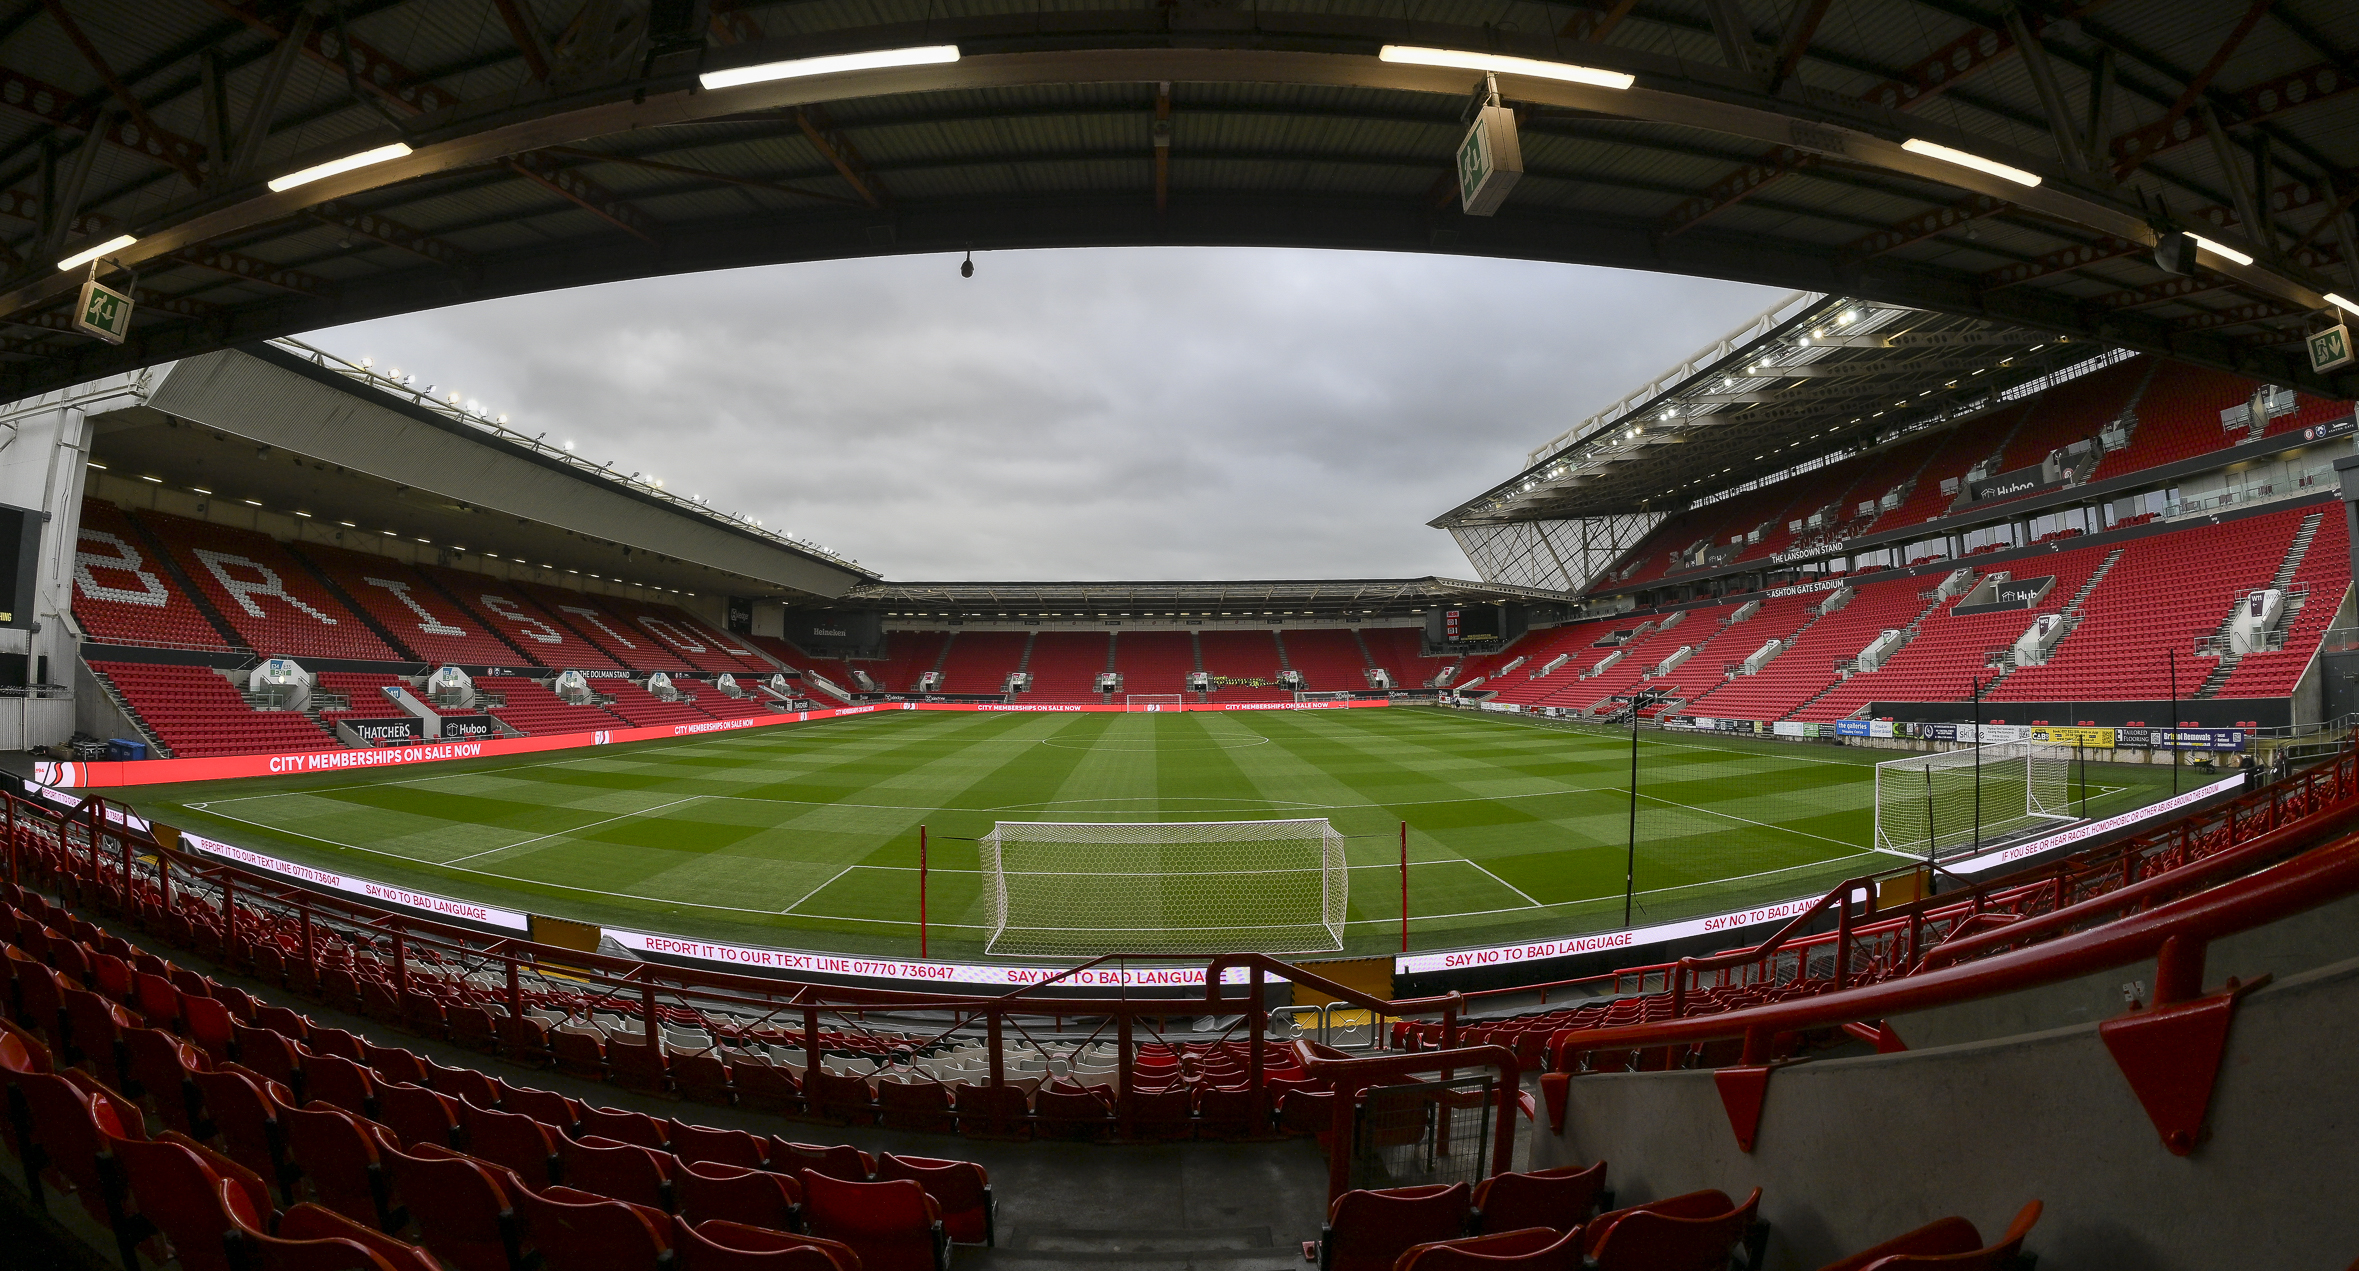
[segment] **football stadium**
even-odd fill
[[[2359,11],[2318,0],[1569,0],[1514,4],[815,5],[799,0],[17,0],[0,6],[0,679],[4,866],[0,1209],[11,1266],[201,1271],[933,1271],[1084,1266],[1328,1271],[2356,1267],[2359,1051],[2359,362]],[[1455,569],[1389,558],[1373,577],[912,579],[778,527],[824,470],[808,453],[669,446],[651,419],[637,471],[350,346],[352,324],[672,279],[1006,253],[1197,249],[1472,262],[1754,286],[1774,301],[1645,380],[1565,352],[1557,417],[1444,508],[1366,498],[1349,515],[1447,543]],[[773,483],[754,512],[688,494],[734,470]],[[1623,328],[1687,329],[1670,299],[1613,315]],[[1480,365],[1454,377],[1452,410],[1485,411]],[[1019,562],[990,515],[960,532]]]

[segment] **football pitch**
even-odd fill
[[[1346,951],[1375,954],[1399,948],[1401,823],[1406,822],[1412,946],[1440,948],[1612,929],[1623,925],[1626,866],[1634,872],[1633,921],[1663,922],[1821,891],[1843,878],[1904,863],[1872,843],[1873,763],[1894,751],[1651,732],[1637,738],[1635,815],[1631,736],[1428,708],[1170,714],[890,712],[804,725],[364,774],[324,774],[138,788],[128,800],[153,819],[277,856],[417,890],[618,927],[750,944],[907,956],[917,949],[920,825],[927,827],[929,948],[934,957],[981,955],[990,932],[975,841],[998,821],[1214,821],[1325,817],[1345,836],[1350,888]],[[2108,816],[2169,795],[2170,770],[2089,765],[2087,814]]]

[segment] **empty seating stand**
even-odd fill
[[[766,703],[768,699],[752,695],[731,697],[715,685],[684,676],[674,678],[675,687],[693,699],[692,704],[695,709],[716,719],[761,717],[772,713]]]
[[[623,670],[622,665],[543,608],[521,588],[494,578],[438,567],[425,567],[419,571],[482,623],[520,651],[529,663],[556,669]]]
[[[664,700],[644,687],[624,679],[607,679],[596,682],[597,690],[613,696],[615,700],[603,708],[634,726],[676,725],[708,722],[713,718],[686,702]]]
[[[90,668],[113,684],[130,708],[175,757],[186,758],[264,752],[300,752],[343,748],[339,742],[304,715],[293,711],[260,711],[245,701],[223,674],[210,668],[122,662],[93,661]]]
[[[1023,700],[1046,703],[1093,703],[1101,700],[1095,686],[1098,676],[1106,670],[1110,655],[1109,633],[1093,631],[1043,632],[1033,638],[1027,669],[1033,678],[1031,688]]]
[[[102,642],[172,649],[227,650],[233,645],[171,577],[159,553],[121,511],[110,503],[87,499],[82,505],[80,537],[73,569],[72,611],[88,638]]]
[[[1368,662],[1352,630],[1339,627],[1316,627],[1287,630],[1278,634],[1289,667],[1301,673],[1307,690],[1328,692],[1365,690],[1370,688],[1367,675]]]
[[[1124,631],[1116,639],[1115,657],[1116,669],[1122,674],[1123,690],[1126,695],[1176,695],[1185,692],[1188,674],[1196,669],[1195,641],[1187,631]]]
[[[606,608],[597,598],[544,585],[511,582],[510,586],[530,597],[546,615],[601,651],[615,665],[643,672],[697,670],[666,645],[650,633]]]
[[[249,647],[264,655],[404,662],[410,659],[383,643],[360,617],[332,596],[283,545],[263,534],[145,510],[134,517],[168,548],[174,560]]]
[[[11,883],[0,912],[0,966],[55,984],[49,962],[86,969],[118,952],[153,970],[100,998],[110,1028],[143,1037],[137,1068],[67,1069],[76,1042],[100,1048],[96,1034],[38,1006],[30,1014],[0,994],[0,1077],[12,1108],[5,1143],[24,1165],[32,1203],[58,1217],[60,1201],[75,1201],[129,1269],[168,1249],[189,1270],[518,1271],[523,1268],[789,1267],[945,1271],[953,1243],[995,1243],[990,1177],[973,1162],[887,1155],[879,1162],[851,1148],[796,1144],[591,1105],[365,1041],[146,954]],[[202,1119],[173,1116],[182,1089],[202,1089]],[[156,1101],[163,1130],[150,1138],[147,1111],[125,1089]],[[218,1046],[222,1029],[233,1036],[239,1063]],[[251,1069],[260,1062],[291,1081]]]
[[[475,681],[478,693],[499,695],[505,701],[485,707],[488,713],[521,732],[536,735],[597,731],[627,726],[623,719],[595,706],[567,704],[546,686],[521,676],[479,676]],[[593,686],[603,686],[608,680],[592,680]]]
[[[953,634],[943,665],[943,691],[958,694],[987,695],[1003,692],[1007,677],[1020,668],[1028,641],[1027,634],[1020,632],[965,630]]]
[[[504,667],[532,664],[411,566],[394,560],[302,543],[295,548],[420,662]]]

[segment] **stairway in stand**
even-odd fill
[[[2062,629],[2049,647],[2051,654],[2084,621],[2084,603],[2124,554],[2125,548],[2117,547],[2112,549],[2061,611]],[[1994,665],[1998,668],[1998,673],[1984,687],[1985,697],[2018,668],[2011,646]]]
[[[2239,596],[2231,602],[2227,614],[2215,630],[2212,640],[2220,650],[2218,663],[2192,695],[2196,699],[2214,698],[2231,677],[2244,655],[2229,646],[2229,637],[2236,614],[2245,602],[2245,597]],[[2299,570],[2316,535],[2324,514],[2315,512],[2304,517],[2268,587],[2281,590],[2287,589]],[[2306,604],[2307,589],[2287,593],[2282,614],[2274,630],[2287,631]]]

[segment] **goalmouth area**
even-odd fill
[[[1632,924],[1673,921],[1801,896],[1914,857],[1876,844],[1875,767],[1891,750],[1642,731],[1635,740],[1636,812],[1631,734],[1535,726],[1510,717],[1398,706],[1387,710],[1064,714],[887,712],[830,722],[373,773],[333,773],[145,787],[120,792],[144,816],[289,861],[473,902],[714,941],[906,957],[919,951],[921,862],[928,950],[935,957],[988,958],[996,926],[980,842],[1002,823],[1326,822],[1338,860],[1295,877],[1348,879],[1311,910],[1339,933],[1315,946],[1353,955],[1400,951],[1405,853],[1410,945],[1419,951],[1614,930],[1624,926],[1626,868]],[[2171,795],[2170,769],[2090,765],[2084,783],[2089,816],[2114,816]],[[1254,886],[1206,888],[1222,911],[1255,901]],[[1233,948],[1253,948],[1257,915],[1238,914]],[[1156,850],[1166,869],[1184,863],[1187,847],[1164,840]],[[2065,789],[2077,814],[2084,785],[2076,765]],[[1192,939],[1222,943],[1228,936],[1210,921]],[[1141,910],[1135,894],[1108,908]]]

